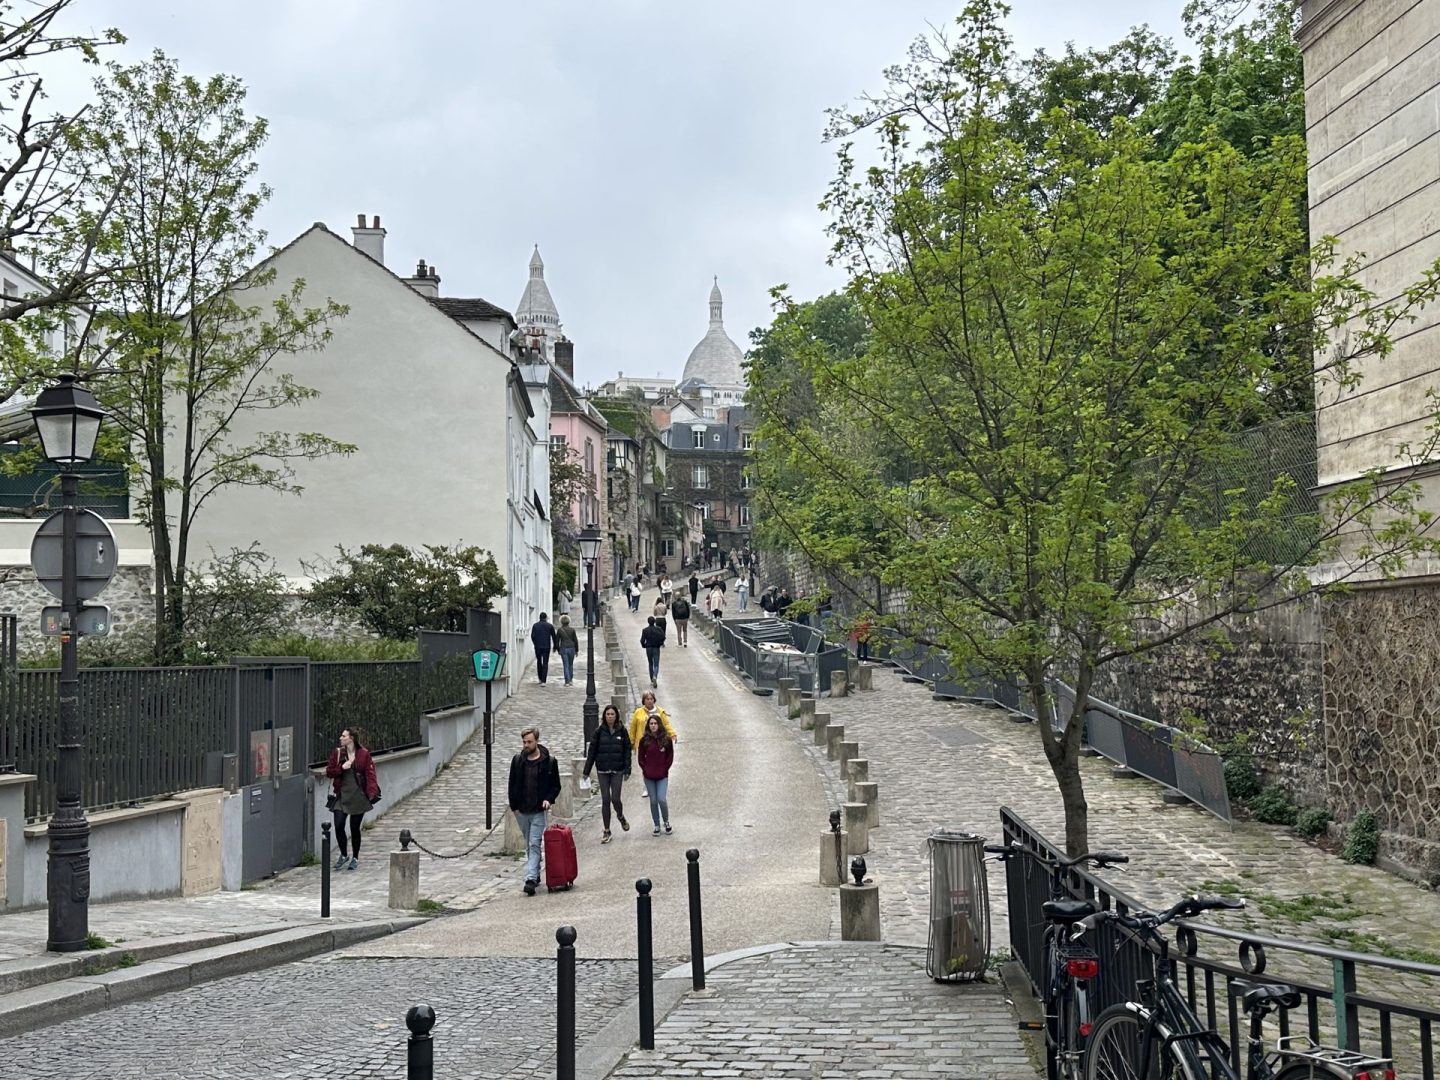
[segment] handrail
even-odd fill
[[[1440,978],[1440,966],[1376,954],[1361,953],[1336,949],[1296,940],[1275,938],[1249,932],[1238,931],[1208,923],[1183,919],[1174,921],[1174,926],[1246,943],[1257,944],[1344,962],[1358,962],[1374,967],[1380,967],[1430,977]],[[1118,892],[1107,884],[1107,889],[1113,893]]]

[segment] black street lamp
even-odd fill
[[[58,952],[78,951],[87,948],[90,883],[90,826],[80,802],[83,772],[78,705],[77,625],[80,611],[77,580],[76,533],[78,478],[73,469],[90,461],[105,413],[93,395],[79,385],[75,375],[59,375],[59,384],[41,391],[31,411],[46,458],[61,469],[63,515],[61,665],[60,669],[57,807],[48,824],[48,866],[47,885],[49,917],[47,949]]]
[[[587,578],[590,601],[589,609],[586,613],[587,635],[587,666],[586,697],[583,708],[583,728],[585,743],[587,748],[599,724],[599,708],[596,696],[595,663],[593,641],[594,629],[599,617],[599,599],[596,575],[602,539],[598,525],[591,523],[577,536],[581,557],[587,566]]]

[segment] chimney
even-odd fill
[[[556,366],[560,368],[570,380],[574,382],[574,345],[572,341],[562,338],[555,343],[554,350],[554,358]]]
[[[384,240],[386,232],[381,226],[379,216],[372,217],[372,224],[367,228],[365,214],[357,214],[357,226],[352,227],[353,243],[355,248],[373,259],[383,266],[385,262],[384,257]]]
[[[428,266],[422,258],[418,263],[414,277],[405,279],[405,282],[422,295],[433,298],[440,295],[440,280],[436,267]]]

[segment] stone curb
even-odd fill
[[[703,970],[707,973],[733,962],[794,948],[914,949],[924,950],[926,946],[916,944],[892,943],[881,941],[849,941],[828,939],[820,941],[784,941],[739,949],[705,957]],[[688,962],[671,969],[658,976],[656,980],[692,979],[692,966]]]
[[[399,932],[430,920],[421,917],[324,926],[299,927],[183,952],[173,952],[167,957],[101,973],[77,976],[0,995],[0,1039],[142,998],[193,986],[224,977],[260,970]]]

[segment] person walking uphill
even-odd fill
[[[646,653],[649,670],[649,674],[652,687],[658,686],[658,678],[660,659],[660,649],[664,646],[665,634],[656,624],[656,619],[651,615],[647,620],[647,627],[642,631],[640,643]]]
[[[623,813],[622,790],[623,782],[631,773],[631,742],[628,732],[620,722],[618,710],[613,704],[605,706],[598,726],[588,745],[583,774],[588,779],[593,768],[597,774],[602,800],[603,844],[612,840],[611,825],[612,806],[622,828],[628,832],[629,824]]]
[[[536,672],[539,684],[547,683],[549,657],[555,642],[555,628],[548,620],[547,613],[541,612],[537,621],[532,625],[530,636],[536,659]]]
[[[654,826],[653,835],[660,836],[662,825],[666,834],[672,833],[668,809],[668,777],[674,760],[674,742],[666,732],[659,715],[651,714],[648,718],[645,732],[640,742],[637,754],[650,806]]]
[[[691,604],[683,595],[677,595],[671,606],[671,612],[677,632],[677,646],[688,647],[688,624],[691,614]]]
[[[560,626],[554,628],[556,647],[561,657],[564,680],[564,685],[569,686],[573,683],[575,657],[578,651],[578,636],[567,615],[560,615]]]
[[[334,865],[335,869],[357,870],[361,844],[363,818],[381,796],[374,764],[369,751],[363,747],[355,729],[348,728],[341,730],[338,746],[330,753],[325,773],[333,782],[333,792],[326,802],[334,816],[334,829],[339,849],[339,855]]]
[[[700,584],[697,571],[692,571],[688,581],[691,606],[698,604],[698,595]]]
[[[562,792],[558,765],[547,749],[539,743],[539,729],[531,727],[521,731],[522,750],[512,758],[508,782],[508,803],[526,840],[526,875],[523,889],[527,895],[534,895],[540,881],[542,844],[546,823],[546,813]]]

